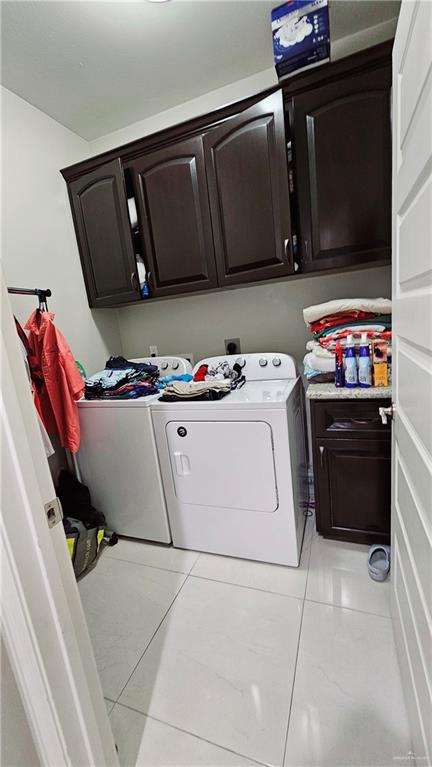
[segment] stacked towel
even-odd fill
[[[334,350],[338,341],[345,347],[348,334],[353,336],[355,345],[360,346],[361,334],[366,333],[369,339],[376,339],[391,340],[391,300],[383,298],[375,299],[340,299],[305,308],[303,312],[305,322],[315,339],[307,342],[306,348],[308,353],[304,356],[304,371],[307,378],[313,383],[334,380],[335,360]]]

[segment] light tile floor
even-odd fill
[[[366,569],[366,547],[324,540],[314,532],[314,519],[308,518],[300,567],[295,569],[126,541],[107,551],[94,571],[79,584],[122,767],[245,767],[259,764],[280,767],[402,767],[409,762],[410,744],[389,615],[389,585],[371,582]]]

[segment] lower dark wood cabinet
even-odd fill
[[[371,400],[323,401],[311,400],[313,454],[317,531],[326,537],[366,544],[389,543],[391,503],[391,430],[389,425],[385,426],[379,423],[378,408],[390,404],[388,400]]]

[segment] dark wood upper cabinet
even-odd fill
[[[117,159],[99,167],[95,170],[87,173],[69,184],[69,195],[88,297],[90,307],[104,307],[138,300],[140,296],[136,268],[136,263],[132,240],[121,161]]]
[[[337,267],[347,267],[390,258],[391,238],[391,142],[390,107],[391,66],[382,66],[374,70],[348,75],[294,96],[292,106],[294,136],[295,176],[302,271],[311,271]]]
[[[276,92],[206,133],[204,137],[204,147],[219,285],[229,285],[290,274],[293,270],[293,262],[291,254],[291,232],[283,100],[281,90]]]
[[[151,295],[166,295],[211,288],[217,285],[213,243],[202,140],[199,135],[143,156],[130,163],[129,167],[133,175],[139,222],[143,246],[143,256],[150,273]]]
[[[148,270],[151,298],[232,286],[304,272],[323,272],[391,261],[391,141],[390,102],[392,45],[390,41],[318,68],[298,74],[264,95],[255,96],[85,160],[61,171],[68,185],[73,217],[90,306],[113,306],[141,299],[137,275],[136,256],[139,252]],[[127,198],[134,194],[138,215],[138,227],[131,231]]]

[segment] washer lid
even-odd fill
[[[152,403],[152,410],[161,409],[203,410],[207,408],[212,410],[219,409],[249,409],[253,408],[278,409],[285,407],[286,403],[296,384],[298,379],[292,380],[249,381],[242,387],[231,392],[221,400],[215,401],[199,401],[189,400],[182,402],[166,402],[156,401]]]
[[[293,379],[297,378],[296,365],[293,357],[284,353],[274,352],[268,352],[264,353],[251,353],[235,355],[229,355],[206,358],[197,363],[194,368],[193,373],[195,373],[201,365],[208,365],[213,368],[221,363],[228,363],[231,367],[237,362],[240,366],[248,381],[258,381],[288,379]]]
[[[119,408],[130,407],[139,408],[148,407],[160,397],[162,392],[158,392],[158,393],[134,399],[114,400],[93,399],[93,400],[80,399],[77,403],[79,409],[94,408]]]

